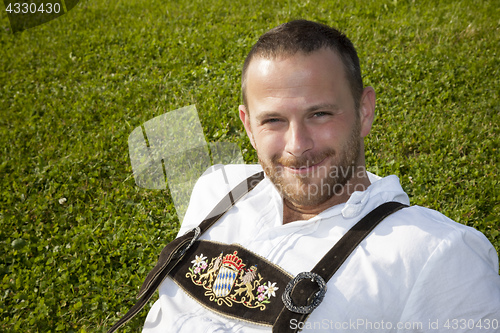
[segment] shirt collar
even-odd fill
[[[372,210],[382,203],[390,201],[397,201],[405,204],[409,204],[409,198],[402,188],[398,176],[392,175],[382,178],[369,172],[368,174],[371,184],[365,191],[357,191],[352,194],[342,209],[342,216],[347,219],[358,217],[364,210]]]
[[[399,178],[394,175],[387,176],[382,178],[372,173],[368,172],[369,179],[371,184],[365,191],[355,191],[345,203],[333,206],[327,209],[308,221],[331,217],[337,215],[341,215],[345,219],[350,219],[358,217],[363,213],[363,215],[374,209],[382,203],[390,201],[395,201],[409,205],[409,198],[400,185]]]

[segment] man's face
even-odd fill
[[[363,113],[358,114],[340,58],[331,50],[323,49],[308,55],[300,53],[290,57],[270,60],[258,57],[251,61],[247,74],[246,90],[248,109],[240,105],[240,115],[252,144],[257,151],[259,160],[267,175],[285,199],[296,205],[313,206],[323,203],[343,190],[345,184],[357,170],[357,166],[363,163],[362,139],[370,130],[371,122],[364,119]]]

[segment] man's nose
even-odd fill
[[[311,134],[307,127],[303,124],[292,122],[290,124],[286,134],[286,144],[285,151],[294,156],[298,157],[313,148],[313,142]]]

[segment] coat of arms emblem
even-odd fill
[[[239,252],[235,251],[231,254],[225,254],[221,253],[218,257],[212,258],[208,265],[207,258],[203,254],[197,255],[192,262],[193,266],[189,268],[189,272],[186,273],[186,277],[191,279],[193,283],[205,289],[204,295],[219,305],[224,305],[232,307],[233,303],[239,303],[250,308],[260,308],[260,310],[264,310],[272,297],[276,296],[275,292],[279,289],[276,284],[269,281],[266,283],[262,283],[263,278],[258,271],[257,265],[253,265],[248,268],[241,258],[237,256]]]
[[[224,297],[228,295],[232,289],[235,281],[240,271],[246,264],[243,264],[241,259],[236,256],[237,252],[232,255],[228,254],[224,258],[222,262],[222,266],[219,270],[216,278],[213,285],[212,289],[216,297]]]

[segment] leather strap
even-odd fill
[[[281,294],[281,302],[277,303],[281,308],[273,326],[273,332],[296,332],[297,330],[292,330],[290,325],[292,318],[300,322],[304,322],[308,316],[321,302],[326,290],[326,282],[330,279],[358,245],[383,219],[392,213],[407,206],[396,202],[388,202],[378,207],[363,218],[343,236],[310,272],[301,273],[291,280]],[[203,221],[195,228],[171,242],[162,250],[157,264],[148,275],[140,290],[137,303],[107,332],[112,333],[133,318],[144,306],[155,292],[167,275],[179,275],[180,269],[177,265],[186,254],[190,259],[202,243],[196,240],[204,232],[214,224],[244,195],[254,188],[264,177],[264,173],[260,172],[243,181],[226,195]],[[259,260],[256,256],[237,244],[224,246],[233,247],[249,262]],[[251,311],[243,314],[237,313],[223,314],[254,322],[260,322],[250,319],[255,315],[250,315]],[[281,270],[282,275],[276,281],[284,281],[289,275],[278,266],[274,265],[275,272]],[[261,319],[260,324],[270,325],[273,320],[267,319]],[[200,276],[191,277],[191,282],[200,281],[204,283]],[[272,271],[268,270],[269,277]]]
[[[199,226],[189,231],[182,236],[177,238],[165,246],[161,252],[157,263],[153,269],[147,276],[137,296],[138,300],[136,304],[114,325],[110,329],[107,333],[113,333],[133,318],[146,304],[169,273],[185,255],[186,251],[190,248],[200,235],[214,224],[243,196],[254,188],[264,177],[264,171],[251,176],[243,181],[234,188],[221,200],[201,223]]]
[[[310,272],[303,272],[294,277],[277,265],[237,244],[228,244],[204,240],[195,241],[183,258],[170,272],[169,277],[190,296],[206,308],[221,315],[238,320],[273,327],[273,332],[294,332],[290,321],[296,319],[296,323],[305,321],[307,317],[321,302],[326,292],[327,282],[364,238],[389,214],[405,206],[396,202],[389,202],[380,206],[363,218],[348,231],[318,263]]]
[[[364,238],[385,218],[389,215],[403,208],[408,206],[398,202],[386,202],[376,208],[365,216],[346,233],[318,263],[311,271],[299,274],[299,278],[291,281],[287,287],[289,293],[285,292],[283,295],[283,301],[285,304],[273,327],[273,332],[297,332],[298,328],[294,330],[290,327],[291,320],[296,320],[296,322],[304,322],[315,307],[319,305],[326,290],[326,283],[335,273]]]

